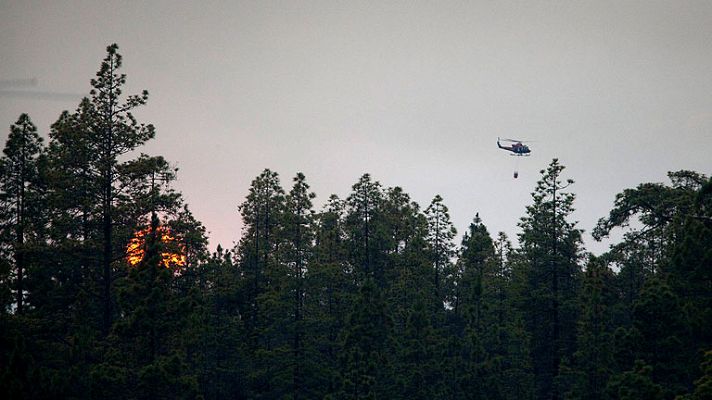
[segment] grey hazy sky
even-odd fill
[[[297,171],[304,171],[320,206],[331,192],[345,196],[361,174],[369,172],[386,186],[401,186],[424,208],[436,193],[443,195],[457,229],[462,233],[477,211],[493,235],[502,230],[514,237],[539,173],[556,156],[576,183],[572,188],[577,194],[575,218],[587,232],[611,207],[615,193],[646,181],[665,181],[668,170],[690,169],[710,174],[712,141],[712,1],[548,1],[544,2],[420,1],[283,1],[178,2],[174,1],[56,1],[0,0],[0,80],[37,78],[36,91],[85,94],[109,43],[118,42],[128,77],[128,94],[148,88],[151,100],[136,116],[157,126],[157,138],[142,151],[162,155],[180,167],[178,187],[195,214],[210,230],[211,244],[229,245],[240,238],[241,222],[235,206],[243,200],[252,179],[266,166],[279,172],[286,189]],[[3,145],[20,112],[28,112],[44,135],[62,110],[75,108],[79,101],[0,96],[0,139]],[[520,179],[511,178],[516,159],[495,148],[497,136],[533,139],[534,156],[520,161]],[[597,253],[606,249],[606,244],[594,244],[586,234],[587,248]]]

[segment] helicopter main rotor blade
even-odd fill
[[[501,141],[506,141],[518,143],[527,143],[536,142],[532,140],[519,140],[504,138],[505,139],[501,139]]]

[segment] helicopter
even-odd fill
[[[502,139],[498,138],[497,143],[498,147],[505,150],[510,151],[514,154],[511,155],[522,156],[529,156],[531,152],[530,148],[522,143],[524,142],[520,140],[508,139]],[[514,143],[510,146],[503,146],[500,144],[500,140]]]
[[[500,149],[506,150],[512,152],[511,156],[530,156],[532,150],[520,140],[508,139],[503,139],[497,138],[497,144]],[[502,146],[499,141],[505,141],[514,143],[510,146]],[[518,178],[518,172],[516,168],[513,174],[514,179]],[[518,165],[518,159],[517,161],[517,167]]]

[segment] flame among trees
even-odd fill
[[[167,268],[176,267],[182,267],[186,265],[185,246],[175,237],[167,226],[157,226],[156,232],[161,244],[161,264]],[[144,258],[146,254],[149,235],[152,233],[152,227],[148,227],[135,233],[134,237],[131,238],[127,246],[127,261],[132,266],[138,265]]]

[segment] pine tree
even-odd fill
[[[705,188],[710,186],[706,176],[689,171],[668,172],[672,184],[648,183],[639,185],[634,189],[627,189],[617,196],[614,208],[608,217],[600,220],[594,234],[600,238],[619,226],[625,226],[632,217],[637,217],[643,227],[626,234],[622,243],[614,247],[606,256],[622,266],[617,278],[622,299],[623,318],[614,336],[615,340],[614,353],[618,365],[616,380],[633,367],[636,360],[642,360],[652,368],[651,378],[656,384],[660,384],[667,396],[684,393],[692,384],[697,374],[694,366],[701,361],[701,355],[710,343],[710,296],[707,289],[710,281],[706,272],[709,258],[709,208],[703,205],[710,200],[705,197]]]
[[[103,358],[106,347],[97,345],[110,331],[115,313],[114,281],[125,275],[124,263],[126,244],[133,233],[145,222],[152,209],[160,211],[175,207],[180,202],[177,194],[168,194],[163,190],[156,196],[149,187],[153,175],[160,173],[173,174],[165,160],[144,156],[129,160],[126,154],[153,137],[153,127],[138,124],[131,114],[132,109],[145,103],[146,95],[129,97],[123,102],[119,100],[125,77],[115,72],[122,65],[116,46],[110,46],[96,80],[92,80],[93,91],[90,98],[84,98],[75,113],[64,112],[52,127],[46,157],[39,158],[38,174],[41,178],[42,211],[34,214],[44,218],[42,238],[33,244],[33,258],[41,261],[30,264],[25,303],[33,305],[33,322],[26,324],[25,334],[43,339],[32,341],[27,351],[37,359],[39,380],[35,386],[37,393],[51,393],[56,396],[78,396],[89,391],[91,366]]]
[[[476,331],[481,331],[483,324],[485,298],[483,296],[485,277],[490,278],[494,273],[494,249],[493,242],[487,230],[477,214],[463,237],[458,266],[458,286],[459,296],[456,302],[456,311],[461,307],[469,309],[462,311],[466,314],[465,319],[470,319]]]
[[[623,242],[613,248],[614,252],[629,247],[643,247],[646,253],[647,262],[653,266],[662,265],[669,257],[669,245],[675,237],[670,234],[683,221],[674,217],[678,215],[687,215],[693,207],[697,191],[708,180],[705,176],[694,172],[681,170],[667,173],[672,185],[668,186],[661,183],[644,183],[639,185],[634,189],[627,189],[616,195],[614,207],[606,218],[601,218],[592,233],[595,238],[600,239],[608,236],[613,229],[626,226],[634,216],[642,223],[642,229],[633,229]]]
[[[250,368],[248,379],[252,396],[269,393],[273,396],[283,395],[288,389],[291,379],[289,370],[270,360],[283,360],[289,350],[289,344],[283,332],[283,324],[289,320],[290,310],[283,309],[283,300],[281,296],[285,294],[288,274],[287,268],[280,259],[281,255],[279,249],[283,245],[285,198],[277,173],[266,169],[253,180],[247,198],[239,207],[244,226],[242,238],[235,251],[242,279],[240,307],[243,311],[247,339],[251,352],[249,356]]]
[[[413,306],[420,301],[434,315],[436,320],[442,317],[443,311],[443,301],[437,297],[432,276],[432,267],[428,258],[427,241],[427,221],[416,203],[410,200],[410,196],[399,187],[385,189],[386,193],[383,216],[388,234],[388,243],[394,247],[387,252],[387,277],[388,287],[386,291],[387,303],[390,317],[393,323],[393,332],[395,336],[403,335],[409,318],[413,311]]]
[[[309,186],[306,182],[304,174],[298,173],[294,179],[294,184],[285,200],[284,227],[284,241],[281,259],[287,265],[289,277],[286,288],[287,296],[291,299],[286,299],[284,306],[291,305],[291,322],[289,320],[291,340],[291,359],[289,367],[291,371],[291,395],[294,400],[305,397],[308,375],[306,359],[311,357],[311,349],[305,349],[306,343],[304,307],[305,289],[305,274],[313,258],[313,213],[311,200],[315,197],[314,193],[309,191]]]
[[[555,158],[546,170],[541,171],[542,175],[533,194],[533,204],[527,207],[527,214],[519,224],[522,229],[520,240],[523,255],[527,263],[527,289],[524,295],[526,325],[532,340],[531,354],[538,387],[536,395],[540,398],[550,398],[554,400],[560,398],[562,393],[556,382],[563,359],[570,359],[575,345],[577,306],[576,298],[578,292],[580,269],[577,262],[580,252],[581,234],[567,218],[573,211],[574,194],[564,191],[574,180],[568,179],[564,185],[560,179],[564,167]]]
[[[247,198],[239,207],[244,226],[243,231],[243,237],[236,251],[245,279],[245,283],[249,286],[244,289],[248,325],[249,329],[254,329],[257,323],[259,306],[257,302],[258,296],[264,292],[268,283],[267,270],[274,261],[278,235],[281,228],[279,224],[281,214],[284,207],[284,191],[280,185],[278,174],[266,168],[260,175],[253,180]]]
[[[131,95],[121,102],[122,88],[126,81],[126,76],[117,72],[122,66],[122,57],[118,52],[118,46],[113,44],[107,47],[107,55],[102,62],[95,79],[90,80],[92,88],[90,100],[80,112],[87,112],[90,125],[86,134],[90,137],[89,144],[95,155],[90,164],[96,172],[100,193],[102,237],[102,287],[101,294],[103,311],[102,330],[105,336],[111,327],[113,315],[112,285],[113,277],[112,265],[115,255],[114,231],[115,227],[115,202],[119,191],[116,185],[121,173],[121,165],[118,160],[120,156],[133,150],[155,136],[154,125],[139,124],[131,112],[134,108],[145,104],[148,98],[148,92],[144,90],[141,95]]]
[[[338,356],[340,348],[339,335],[343,328],[356,291],[354,274],[348,260],[343,218],[344,210],[343,202],[335,195],[331,195],[323,210],[315,216],[315,232],[314,257],[306,272],[305,309],[305,325],[308,333],[305,337],[305,346],[314,349],[313,373],[310,391],[314,397],[336,396],[340,386]]]
[[[486,396],[485,381],[487,377],[486,365],[489,357],[486,338],[491,332],[485,332],[487,328],[493,328],[485,314],[488,301],[484,296],[486,282],[495,271],[493,242],[486,228],[477,214],[463,238],[458,265],[457,295],[455,311],[460,313],[463,323],[463,340],[462,359],[461,363],[463,371],[460,384],[466,398],[481,399]]]
[[[457,232],[450,220],[447,206],[443,205],[443,200],[440,195],[436,195],[426,209],[425,213],[428,223],[428,234],[427,239],[433,272],[433,281],[437,296],[445,300],[445,296],[442,293],[443,283],[452,278],[452,259],[455,254],[455,247],[453,240]]]
[[[441,398],[449,389],[444,377],[442,324],[445,319],[445,312],[443,300],[437,296],[433,279],[433,269],[429,255],[427,238],[428,228],[427,220],[417,204],[400,187],[386,188],[383,210],[383,216],[388,234],[388,243],[394,247],[387,252],[388,265],[387,270],[386,306],[391,328],[390,334],[392,347],[389,352],[393,354],[393,379],[397,394],[405,398]]]
[[[686,353],[687,363],[680,365],[687,370],[683,373],[688,376],[685,380],[686,385],[699,374],[694,365],[704,363],[703,354],[712,347],[712,293],[710,289],[712,285],[712,219],[712,179],[710,179],[697,190],[694,203],[687,214],[678,216],[682,221],[679,231],[675,232],[675,240],[671,253],[670,263],[665,268],[667,281],[679,299],[681,307],[684,311],[684,324],[689,337],[678,353]]]
[[[614,207],[606,218],[601,218],[592,233],[595,239],[600,240],[608,236],[614,229],[629,226],[629,222],[636,218],[642,227],[629,229],[621,242],[612,247],[606,256],[619,265],[620,272],[617,277],[618,285],[624,296],[623,311],[624,322],[629,326],[632,322],[633,305],[645,281],[656,273],[661,272],[670,261],[678,233],[684,231],[681,227],[686,215],[692,214],[697,192],[707,179],[704,175],[689,171],[668,172],[672,185],[667,185],[660,183],[643,183],[632,189],[627,189],[616,195]]]
[[[346,209],[345,227],[349,240],[350,260],[361,281],[372,276],[380,287],[385,287],[386,251],[393,247],[386,239],[386,233],[383,216],[383,193],[380,183],[372,180],[369,174],[364,174],[357,183],[352,186],[352,192],[346,200],[347,211]]]
[[[43,227],[43,193],[40,172],[44,149],[41,138],[27,114],[22,114],[13,126],[0,159],[0,229],[0,259],[11,260],[11,273],[0,277],[0,283],[14,294],[13,310],[17,314],[23,314],[25,308],[27,285],[26,276],[32,255],[30,250],[41,242]],[[0,306],[6,312],[10,304],[4,301]]]
[[[483,276],[483,296],[486,300],[485,345],[489,353],[487,364],[486,397],[496,399],[533,399],[535,394],[535,385],[530,348],[530,335],[527,331],[525,314],[528,299],[523,295],[527,292],[528,262],[521,252],[514,249],[505,233],[500,232],[494,242],[494,256],[490,273]]]
[[[35,338],[41,330],[40,316],[32,300],[38,266],[42,264],[42,249],[46,235],[47,216],[44,211],[46,191],[44,176],[46,162],[44,145],[28,115],[22,114],[10,128],[10,133],[0,158],[0,389],[0,397],[13,399],[39,397],[44,395],[46,385],[38,379],[43,366],[35,360],[48,349],[39,346]]]

